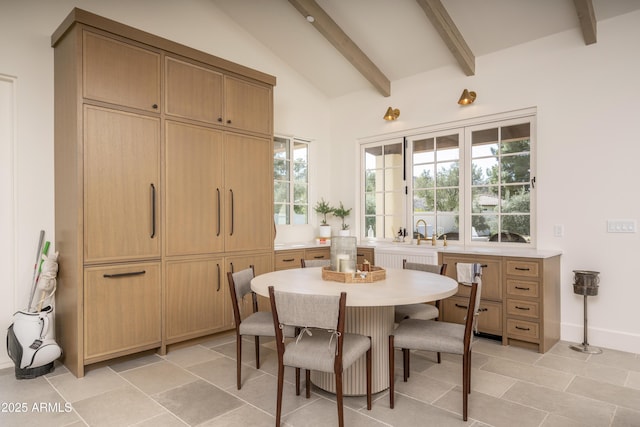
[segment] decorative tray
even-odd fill
[[[370,271],[362,271],[362,264],[358,264],[356,267],[358,271],[354,273],[352,272],[341,272],[333,271],[328,267],[322,267],[322,279],[324,280],[348,283],[371,283],[375,281],[384,280],[386,277],[386,270],[380,267],[370,266]]]

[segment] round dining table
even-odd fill
[[[388,337],[394,327],[394,306],[435,301],[454,295],[458,289],[458,283],[449,277],[421,271],[404,269],[387,268],[384,279],[368,283],[346,283],[322,279],[322,267],[281,270],[258,275],[251,280],[251,289],[259,295],[268,297],[268,287],[273,285],[275,290],[288,292],[323,295],[338,295],[343,291],[347,293],[346,304],[346,319],[345,332],[370,336],[372,341],[372,392],[376,393],[389,388],[388,361]],[[343,395],[366,395],[366,361],[362,358],[343,372]],[[313,384],[327,391],[335,393],[335,375],[321,372],[312,372],[312,380]]]

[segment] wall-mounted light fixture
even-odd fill
[[[472,91],[468,91],[467,89],[464,89],[461,96],[458,101],[458,104],[463,105],[467,105],[471,104],[475,101],[476,97],[476,92]]]
[[[400,109],[394,109],[391,107],[389,107],[386,112],[384,116],[383,115],[384,120],[391,121],[395,120],[399,117],[400,113]]]

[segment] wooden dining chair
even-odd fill
[[[264,311],[262,312],[258,311],[257,295],[251,289],[251,281],[254,277],[254,268],[253,265],[248,268],[234,273],[228,272],[227,274],[233,310],[236,336],[237,385],[237,389],[241,390],[241,369],[242,347],[242,337],[246,335],[250,336],[254,336],[255,347],[256,369],[260,368],[260,344],[259,337],[264,336],[275,337],[275,332],[271,313]],[[247,316],[243,319],[241,303],[246,295],[251,294],[252,313]],[[296,334],[294,328],[287,328],[284,332],[286,336],[292,337]]]
[[[310,370],[333,373],[336,381],[336,398],[338,413],[338,425],[344,427],[342,371],[366,354],[366,381],[367,409],[371,410],[372,388],[371,373],[372,369],[371,358],[371,337],[344,332],[347,293],[343,292],[339,295],[314,295],[275,291],[273,286],[268,286],[276,339],[278,358],[277,404],[276,415],[276,425],[280,426],[285,366],[295,367],[296,371],[296,395],[300,394],[300,369],[305,369],[306,387],[306,397],[310,398]],[[288,326],[300,326],[299,336],[285,345],[282,329]]]
[[[471,369],[472,339],[479,310],[481,290],[481,280],[471,284],[471,291],[464,325],[460,324],[441,321],[414,319],[407,319],[401,322],[389,337],[389,384],[390,408],[394,409],[394,381],[395,373],[394,348],[402,348],[403,356],[403,376],[406,383],[409,375],[408,358],[409,350],[418,350],[459,354],[463,357],[462,377],[463,395],[463,420],[467,422],[468,414],[468,396],[471,390]]]
[[[430,320],[432,319],[439,320],[440,302],[439,300],[432,304],[420,303],[395,306],[395,323],[399,323],[403,320],[410,318],[415,319]],[[428,272],[436,274],[445,275],[447,268],[447,264],[438,265],[410,262],[403,258],[403,269],[415,270]],[[437,363],[441,363],[441,356],[439,352],[437,354]],[[406,360],[407,366],[410,360]]]
[[[304,260],[306,259],[301,259],[301,268],[322,267],[326,267],[330,266],[330,260],[326,259],[312,259]]]

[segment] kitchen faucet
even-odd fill
[[[427,236],[427,224],[425,220],[421,219],[419,219],[416,223],[417,239],[417,243],[419,246],[421,241],[428,241],[430,240],[426,238]],[[420,238],[419,226],[420,222],[424,224],[424,236]]]

